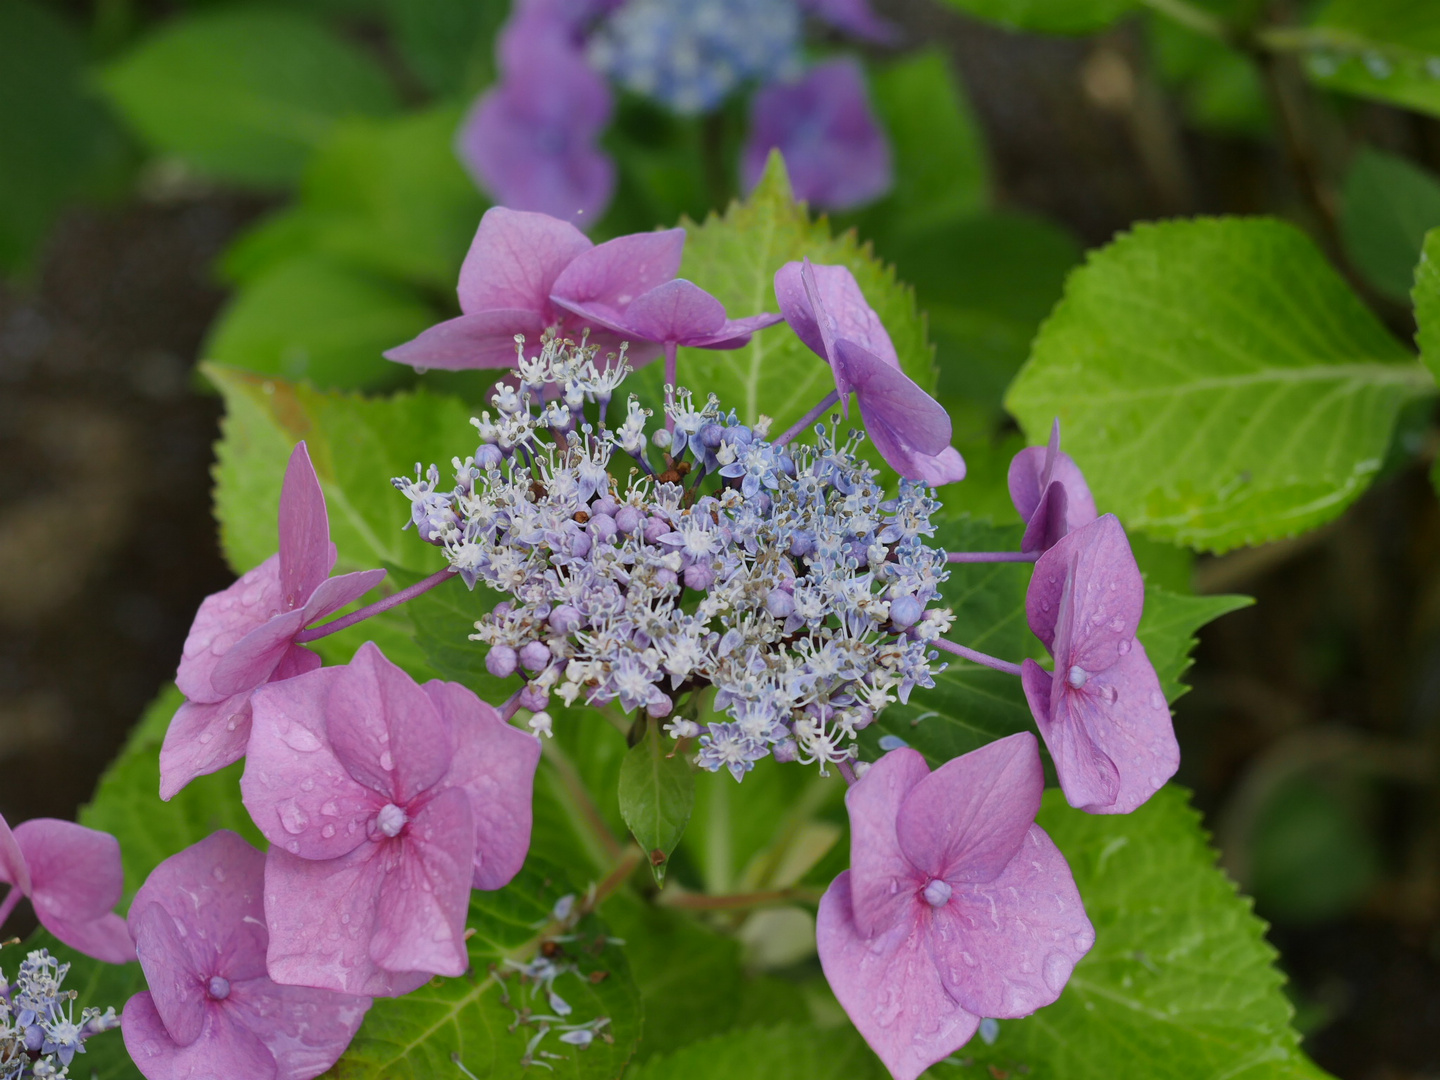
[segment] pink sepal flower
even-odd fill
[[[277,981],[379,996],[398,996],[424,983],[433,974],[460,975],[468,964],[463,938],[470,888],[500,888],[518,872],[530,844],[532,782],[540,751],[537,738],[505,724],[498,712],[460,685],[433,680],[422,687],[367,642],[346,667],[323,669],[263,688],[255,696],[253,734],[241,785],[243,802],[271,844],[266,871],[266,918],[270,933],[269,971]]]
[[[0,904],[0,927],[22,897],[29,897],[40,924],[60,941],[97,960],[118,964],[135,960],[135,950],[123,919],[112,911],[123,892],[123,872],[118,841],[109,834],[58,819],[40,818],[23,822],[12,830],[0,815],[0,883],[9,883],[11,891]]]
[[[1008,473],[1008,486],[1014,506],[1027,525],[1020,548],[1024,552],[1046,551],[1065,535],[1095,520],[1097,516],[1095,502],[1081,471],[1072,458],[1059,449],[1060,429],[1058,418],[1054,421],[1048,445],[1023,448],[1012,460]]]
[[[279,503],[279,551],[224,590],[204,599],[185,642],[176,681],[187,700],[170,723],[161,752],[161,797],[168,800],[195,777],[217,771],[244,756],[250,729],[250,693],[260,684],[292,677],[320,666],[320,659],[293,640],[304,628],[347,606],[379,583],[387,573],[383,570],[360,571],[329,578],[338,553],[330,540],[325,499],[303,440],[294,447],[287,467]]]
[[[839,876],[821,900],[816,940],[825,975],[849,1017],[898,1080],[910,1080],[969,1041],[982,1017],[1020,1017],[1055,1001],[1074,967],[1095,939],[1065,858],[1034,820],[1041,801],[1043,774],[1034,737],[1024,732],[989,744],[931,772],[920,754],[910,749],[894,750],[874,764],[846,795],[852,830],[852,868]]]
[[[123,1009],[122,1032],[130,1056],[148,1080],[191,1080],[202,1077],[243,1077],[247,1080],[310,1080],[329,1069],[351,1043],[371,1000],[325,990],[277,985],[265,972],[267,937],[263,919],[264,856],[233,832],[222,830],[159,864],[135,896],[128,920],[150,990],[133,996]]]
[[[1144,600],[1144,584],[1121,524],[1109,513],[1059,540],[1038,559],[1026,598],[1027,622],[1056,659],[1053,674],[1028,658],[1022,665],[1022,683],[1037,725],[1055,764],[1061,787],[1071,805],[1093,813],[1129,813],[1149,799],[1178,769],[1179,751],[1168,706],[1156,673],[1136,635]]]

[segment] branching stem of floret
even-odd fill
[[[784,446],[804,431],[826,411],[838,403],[839,399],[838,391],[833,390],[815,406],[774,441],[773,446]]]
[[[840,761],[835,763],[838,770],[848,786],[853,786],[858,780],[853,768],[848,761]]]
[[[301,631],[294,640],[301,643],[316,640],[345,629],[373,616],[380,614],[424,593],[459,573],[455,567],[449,566],[426,578],[385,598],[332,621]]]
[[[936,639],[932,643],[939,648],[971,661],[1011,675],[1019,676],[1021,672],[1021,666],[943,639]]]
[[[1041,552],[948,552],[947,561],[953,563],[971,563],[1036,562]]]

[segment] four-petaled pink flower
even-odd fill
[[[29,897],[40,924],[59,940],[85,954],[109,963],[124,963],[135,959],[135,951],[123,919],[112,911],[123,892],[123,874],[119,844],[112,835],[62,820],[43,818],[23,822],[12,830],[0,815],[0,882],[12,886],[0,906],[0,927],[23,897]]]
[[[1021,552],[1044,552],[1064,536],[1095,520],[1097,516],[1095,503],[1081,471],[1072,458],[1059,449],[1060,427],[1058,417],[1054,420],[1048,445],[1023,448],[1013,459],[1008,474],[1008,486],[1014,506],[1027,525],[1021,544]]]
[[[992,743],[930,771],[921,754],[907,748],[892,751],[870,767],[845,796],[852,829],[851,869],[839,875],[821,900],[817,924],[818,949],[825,975],[845,1011],[897,1080],[910,1080],[969,1040],[984,1017],[1020,1017],[1054,1001],[1095,938],[1064,857],[1034,820],[1042,799],[1043,773],[1034,737],[1023,732]]]
[[[836,210],[855,208],[885,195],[894,183],[889,142],[870,107],[862,69],[854,58],[841,57],[816,65],[795,82],[775,81],[757,92],[751,104],[750,128],[742,155],[742,177],[746,189],[753,189],[762,177],[771,150],[780,150],[796,198]]]
[[[266,973],[266,931],[263,919],[264,856],[234,832],[222,830],[159,864],[136,894],[128,918],[150,991],[135,994],[123,1008],[122,1029],[127,1051],[147,1080],[198,1080],[223,1077],[250,1080],[310,1080],[329,1069],[349,1045],[371,1001],[326,990],[277,985]]]
[[[250,735],[251,691],[266,682],[286,679],[321,666],[320,658],[293,640],[304,628],[354,601],[385,578],[385,570],[360,571],[329,578],[338,554],[331,540],[324,496],[303,440],[295,446],[287,467],[279,503],[279,551],[230,586],[203,601],[186,639],[176,681],[187,700],[170,723],[160,754],[162,799],[169,799],[195,777],[216,771],[242,758]]]
[[[271,845],[267,861],[265,910],[269,933],[268,971],[277,981],[376,996],[396,996],[413,990],[435,974],[456,976],[468,966],[463,934],[470,890],[501,888],[519,871],[529,846],[533,778],[540,751],[537,738],[507,725],[496,711],[461,685],[434,680],[422,687],[367,642],[348,666],[324,669],[265,687],[255,694],[253,733],[241,785],[243,802]]]
[[[1026,600],[1027,623],[1055,657],[1053,674],[1029,658],[1022,664],[1022,683],[1037,725],[1055,764],[1061,788],[1070,804],[1092,813],[1129,813],[1142,804],[1177,771],[1180,755],[1168,706],[1157,676],[1136,633],[1143,607],[1144,583],[1122,527],[1113,514],[1107,514],[1058,540],[1036,563]]]
[[[936,485],[962,480],[966,472],[962,457],[949,444],[952,427],[947,413],[933,398],[900,371],[898,355],[877,314],[869,307],[852,273],[844,266],[814,266],[807,261],[786,263],[775,275],[775,293],[784,318],[805,344],[832,367],[839,401],[847,416],[849,395],[855,393],[868,434],[885,460],[902,476]]]
[[[598,257],[606,280],[616,291],[635,296],[675,277],[684,236],[683,229],[619,238],[597,248],[575,226],[545,214],[495,207],[485,212],[461,269],[457,291],[462,314],[427,329],[416,338],[385,353],[387,359],[421,368],[454,370],[514,367],[517,359],[515,335],[525,335],[527,356],[538,353],[541,334],[552,326],[563,336],[579,341],[583,335],[604,354],[617,352],[621,338],[596,324],[589,323],[552,300],[551,294],[562,273],[582,255],[604,250]],[[642,344],[627,351],[630,364],[637,367],[658,355],[656,347]]]

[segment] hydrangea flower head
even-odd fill
[[[1059,540],[1038,559],[1025,600],[1028,624],[1056,659],[1053,674],[1029,658],[1022,664],[1022,680],[1027,699],[1056,767],[1060,785],[1071,805],[1095,813],[1129,813],[1143,803],[1178,769],[1179,753],[1169,709],[1157,676],[1136,634],[1143,606],[1144,584],[1122,527],[1113,514],[1107,514]]]
[[[531,789],[540,748],[536,737],[505,725],[496,711],[460,685],[436,680],[421,686],[367,642],[348,666],[322,669],[263,689],[256,695],[254,731],[241,786],[244,804],[271,846],[267,859],[265,909],[269,931],[268,970],[278,981],[383,997],[409,992],[436,974],[461,975],[468,965],[463,929],[471,887],[500,888],[518,872],[529,846]]]
[[[65,1080],[76,1055],[86,1053],[85,1043],[91,1036],[120,1026],[114,1008],[83,1007],[77,1021],[75,1014],[76,991],[61,989],[71,965],[60,962],[45,949],[32,951],[20,962],[12,983],[0,971],[0,1080]]]
[[[1054,1001],[1095,939],[1066,861],[1045,832],[1034,822],[1043,789],[1043,773],[1034,737],[1023,732],[992,743],[931,771],[920,754],[907,748],[891,751],[870,767],[845,796],[852,829],[851,869],[841,874],[822,898],[817,921],[817,945],[826,977],[848,1015],[897,1080],[910,1080],[970,1040],[984,1017],[1020,1017]]]
[[[784,264],[775,274],[775,292],[782,314],[804,343],[831,366],[842,408],[848,409],[849,394],[855,393],[868,433],[882,456],[902,476],[935,486],[964,479],[965,465],[958,452],[948,445],[952,428],[946,410],[901,371],[895,349],[877,314],[869,307],[852,273],[844,266],[812,266],[808,260]]]
[[[21,822],[13,831],[0,815],[0,883],[9,883],[10,892],[0,904],[0,926],[23,897],[29,898],[40,923],[59,940],[85,954],[108,963],[124,963],[135,959],[135,951],[122,918],[112,911],[123,893],[123,875],[119,844],[113,836],[72,822],[43,818]]]
[[[1039,552],[1047,550],[1063,536],[1095,520],[1097,516],[1095,503],[1081,471],[1071,457],[1059,449],[1060,427],[1058,418],[1054,421],[1048,445],[1023,448],[1012,460],[1008,473],[1008,486],[1014,506],[1027,525],[1021,547],[1024,552]]]
[[[371,1001],[322,989],[277,985],[266,973],[267,936],[263,918],[264,856],[233,832],[222,830],[159,864],[135,896],[128,918],[149,988],[125,1004],[121,1026],[129,1055],[148,1080],[185,1080],[202,1077],[243,1077],[247,1080],[310,1080],[329,1069],[349,1045]]]
[[[343,608],[383,580],[385,570],[360,571],[329,578],[338,554],[331,540],[324,496],[303,440],[292,451],[284,478],[279,507],[279,551],[224,590],[203,600],[186,640],[176,681],[187,702],[177,712],[167,731],[160,755],[162,798],[169,799],[195,777],[219,770],[244,756],[250,728],[250,694],[258,685],[291,677],[321,666],[319,657],[293,640],[305,627]]]
[[[854,58],[840,57],[816,65],[798,79],[774,82],[759,90],[751,102],[750,125],[742,157],[742,177],[746,190],[753,189],[763,174],[771,150],[780,150],[796,198],[836,210],[855,208],[883,196],[893,185],[892,159],[889,142],[870,105],[862,68]]]

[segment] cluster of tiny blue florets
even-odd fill
[[[765,82],[797,73],[802,19],[797,5],[789,0],[630,0],[600,25],[588,43],[590,63],[624,87],[654,99],[684,115],[712,110],[729,94],[747,81]]]
[[[78,1021],[74,1013],[75,992],[61,989],[70,965],[60,963],[45,950],[37,950],[21,962],[14,982],[8,984],[0,971],[0,1080],[65,1080],[69,1066],[76,1053],[84,1053],[84,1041],[91,1036],[119,1025],[114,1009],[83,1008]]]
[[[633,395],[617,428],[603,422],[609,401],[626,372],[623,356],[608,367],[596,364],[593,349],[552,338],[536,360],[520,360],[517,387],[503,386],[492,395],[496,411],[474,419],[482,443],[471,457],[454,460],[456,486],[442,492],[436,468],[394,482],[412,500],[412,520],[425,540],[439,545],[469,586],[482,582],[510,597],[478,623],[472,639],[488,643],[487,668],[498,677],[520,672],[530,680],[521,703],[542,710],[551,696],[670,719],[665,730],[675,738],[699,737],[699,764],[740,777],[761,757],[836,764],[855,757],[854,737],[886,705],[932,683],[939,666],[932,644],[951,624],[950,611],[931,606],[946,575],[946,553],[926,543],[937,502],[924,484],[902,481],[897,497],[886,497],[876,470],[855,452],[864,436],[852,431],[843,443],[821,424],[814,445],[768,442],[768,420],[747,427],[712,397],[700,408],[686,390],[667,390],[672,429],[646,434],[650,414]],[[696,691],[714,687],[713,720],[702,723]],[[599,407],[595,424],[583,412],[588,403]]]

